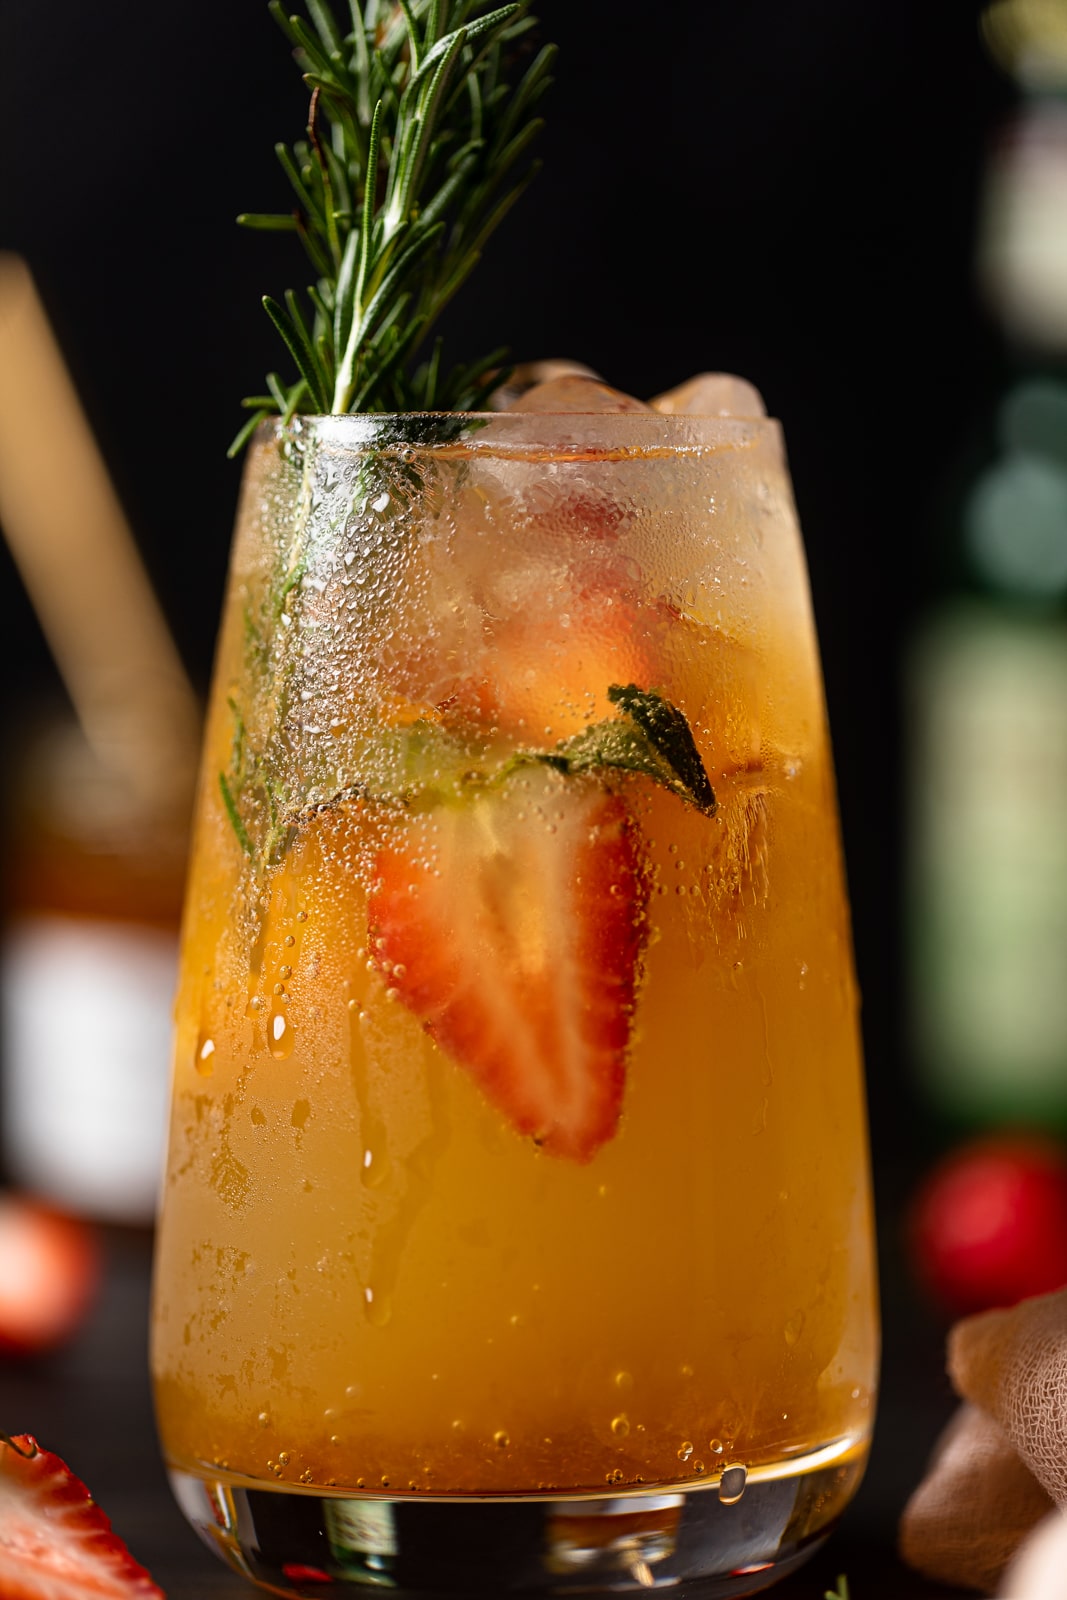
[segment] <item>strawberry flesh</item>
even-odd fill
[[[85,1487],[58,1456],[39,1448],[33,1437],[23,1434],[8,1439],[0,1435],[0,1595],[5,1600],[163,1600],[163,1594],[143,1567],[135,1561]]]
[[[409,819],[402,835],[379,853],[369,903],[370,941],[375,963],[395,997],[417,1016],[436,1043],[469,1073],[518,1132],[531,1136],[550,1154],[585,1162],[616,1132],[621,1110],[648,890],[638,851],[636,828],[622,800],[596,784],[564,777],[547,767],[529,767],[496,788]]]

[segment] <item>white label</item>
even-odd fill
[[[76,1210],[114,1221],[145,1224],[155,1216],[161,1180],[178,956],[177,937],[150,927],[74,917],[40,916],[17,919],[7,929],[0,969],[5,1159],[13,1180]]]

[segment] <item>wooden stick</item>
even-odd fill
[[[187,784],[200,711],[26,264],[16,256],[0,253],[0,523],[84,732],[98,757],[119,770],[148,798],[170,784]]]

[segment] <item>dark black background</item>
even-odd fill
[[[877,1512],[901,1503],[948,1397],[937,1366],[941,1332],[910,1300],[900,1254],[899,1207],[938,1138],[913,1094],[903,1021],[900,886],[904,833],[900,671],[908,638],[935,592],[939,545],[953,530],[937,517],[943,489],[981,422],[1000,373],[1000,342],[974,288],[973,260],[981,173],[990,139],[1014,99],[1011,85],[983,52],[972,0],[542,0],[535,8],[561,51],[540,151],[545,168],[497,237],[444,327],[457,359],[506,342],[517,360],[562,354],[587,361],[617,386],[647,397],[703,369],[735,370],[756,382],[784,426],[810,565],[836,755],[864,1013],[886,1311],[889,1453],[878,1457]],[[297,245],[235,228],[238,210],[288,209],[288,191],[273,155],[274,140],[300,137],[307,97],[263,0],[146,5],[142,0],[0,0],[0,245],[28,257],[193,679],[206,689],[239,477],[224,451],[242,419],[237,403],[280,358],[259,297],[306,281]],[[11,559],[0,550],[2,669],[8,725],[56,679]],[[911,1339],[931,1358],[920,1383],[910,1384]]]

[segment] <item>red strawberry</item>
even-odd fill
[[[584,780],[564,777],[546,767],[530,767],[504,785],[410,819],[403,840],[381,850],[369,903],[371,948],[384,979],[442,1049],[464,1067],[519,1132],[532,1135],[549,1153],[585,1162],[614,1134],[620,1114],[640,952],[644,940],[647,888],[638,857],[635,828],[621,799]]]
[[[163,1600],[163,1592],[130,1554],[84,1486],[58,1456],[39,1448],[33,1437],[23,1434],[7,1439],[0,1435],[0,1596],[8,1600]]]
[[[70,1337],[82,1323],[96,1293],[101,1275],[100,1252],[95,1231],[81,1219],[62,1214],[27,1196],[12,1193],[0,1196],[0,1353],[25,1355],[49,1350]]]

